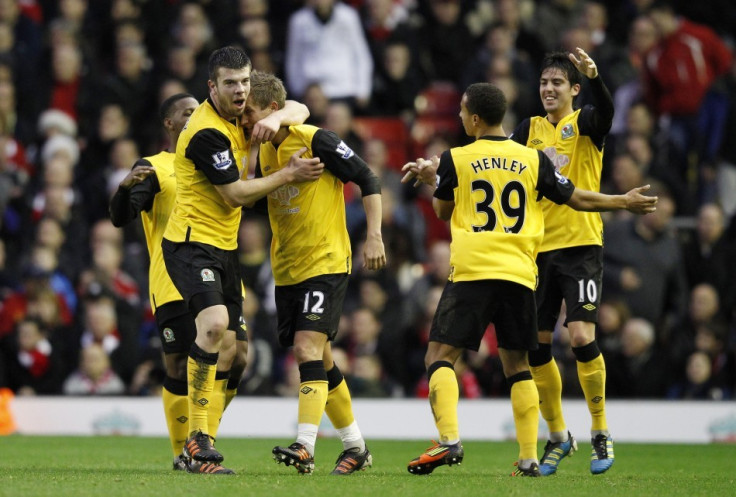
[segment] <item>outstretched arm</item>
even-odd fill
[[[641,193],[651,188],[649,184],[644,186],[635,188],[623,195],[608,195],[576,188],[569,200],[565,203],[577,211],[587,211],[598,212],[614,210],[627,210],[636,214],[647,214],[655,211],[658,197],[646,196]]]

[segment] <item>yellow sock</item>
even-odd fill
[[[198,351],[196,360],[190,353],[187,364],[188,384],[189,424],[190,434],[194,432],[201,431],[208,434],[208,418],[209,406],[213,392],[216,372],[216,358],[217,354],[208,354],[197,347]]]
[[[298,410],[298,424],[309,424],[319,426],[325,409],[328,394],[327,389],[327,380],[323,381],[308,381],[300,383]]]
[[[533,366],[530,368],[532,376],[538,390],[538,394],[540,402],[539,408],[543,417],[546,421],[550,432],[553,433],[559,432],[566,433],[567,430],[562,411],[562,383],[561,376],[556,361],[553,359],[548,362],[540,366]]]
[[[167,377],[164,381],[164,388],[162,388],[162,398],[167,426],[173,454],[175,457],[181,454],[185,442],[189,434],[189,412],[186,381],[180,380],[174,380]]]
[[[440,443],[445,442],[459,440],[459,427],[457,413],[457,407],[459,399],[459,387],[455,372],[450,362],[438,362],[429,367],[429,399],[437,428],[439,433]]]
[[[577,361],[577,368],[579,380],[585,397],[592,420],[592,431],[608,431],[605,409],[605,392],[606,372],[604,359],[601,353],[595,358],[586,362]]]
[[[335,429],[341,429],[350,425],[355,421],[352,409],[351,396],[347,385],[344,379],[337,386],[328,392],[327,400],[326,404],[325,411],[332,424]]]
[[[519,460],[538,459],[537,452],[537,446],[539,411],[539,397],[537,389],[534,382],[531,378],[525,379],[525,373],[520,373],[508,379],[513,381],[510,394],[513,413],[515,423],[517,440],[519,444]],[[517,381],[512,380],[518,377]]]
[[[212,395],[210,399],[208,418],[208,433],[212,438],[216,438],[219,428],[225,407],[226,395],[226,390],[229,373],[217,372],[214,384]]]

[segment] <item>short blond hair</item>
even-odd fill
[[[287,93],[283,82],[275,75],[268,73],[254,70],[251,74],[251,83],[250,96],[255,104],[262,108],[266,108],[272,102],[276,102],[280,110],[284,107]]]

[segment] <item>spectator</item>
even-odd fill
[[[373,62],[357,11],[353,7],[334,0],[308,0],[305,6],[292,15],[288,25],[285,70],[286,82],[291,93],[301,99],[310,83],[318,83],[329,100],[343,100],[353,107],[364,108],[368,103],[371,93],[371,80],[373,68]]]
[[[63,392],[67,395],[121,395],[125,393],[125,384],[110,365],[110,359],[104,347],[99,344],[93,344],[80,350],[80,367],[65,379],[63,386]]]
[[[736,247],[725,238],[725,221],[722,209],[717,204],[705,204],[700,207],[698,214],[695,233],[682,245],[683,260],[689,288],[692,288],[701,283],[708,283],[714,286],[722,302],[722,308],[727,318],[732,319],[732,311],[736,306],[736,268],[733,263],[736,258]]]
[[[685,306],[687,295],[685,277],[679,243],[673,234],[672,219],[675,207],[673,200],[666,191],[658,192],[659,200],[656,212],[632,219],[611,222],[604,227],[604,238],[606,242],[606,248],[603,259],[605,270],[603,274],[603,285],[609,297],[617,298],[623,300],[631,310],[632,316],[646,319],[660,329],[676,322]]]
[[[463,11],[460,0],[430,0],[429,4],[430,8],[429,14],[419,32],[419,45],[421,49],[421,66],[426,77],[431,80],[450,82],[459,87],[462,83],[462,70],[468,62],[472,53],[468,48],[474,46],[475,42],[471,35],[462,15]]]
[[[731,51],[712,29],[677,16],[671,2],[667,0],[656,0],[650,7],[648,14],[660,34],[660,42],[647,54],[645,69],[645,96],[661,122],[667,122],[668,131],[682,148],[681,153],[685,156],[695,153],[695,165],[702,161],[712,161],[720,144],[728,98],[713,87],[717,79],[725,74],[731,66],[732,58]],[[711,142],[705,145],[706,138]]]
[[[8,358],[9,367],[8,376],[11,389],[18,395],[35,395],[40,394],[53,395],[61,393],[62,369],[61,357],[51,343],[41,322],[32,318],[27,318],[20,321],[12,338],[14,343],[5,350],[13,356]]]
[[[665,356],[659,348],[655,346],[655,331],[653,326],[649,321],[639,318],[631,318],[623,327],[621,338],[621,352],[609,358],[611,366],[607,368],[608,376],[606,387],[609,397],[630,398],[659,398],[663,396],[666,390],[668,377],[668,370]]]

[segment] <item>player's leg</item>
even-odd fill
[[[336,475],[347,475],[372,466],[372,456],[366,446],[365,441],[354,417],[350,392],[342,373],[332,357],[331,344],[327,342],[323,356],[323,363],[327,372],[328,384],[328,394],[325,412],[336,430],[343,444],[343,450],[336,460],[336,465],[331,474]]]
[[[436,467],[446,464],[460,464],[464,456],[463,448],[460,442],[457,408],[459,397],[459,389],[454,364],[464,349],[478,350],[483,335],[488,325],[487,295],[484,282],[450,282],[444,287],[431,327],[428,348],[425,359],[429,384],[429,399],[436,426],[439,433],[439,443],[427,449],[423,454],[409,462],[407,469],[411,474],[430,474]]]
[[[197,337],[190,350],[187,364],[189,409],[190,436],[185,446],[189,456],[196,460],[206,462],[221,462],[224,457],[213,447],[209,433],[209,411],[211,402],[215,394],[216,373],[220,348],[227,329],[228,317],[226,306],[220,304],[206,307],[200,311],[195,319],[197,330]]]
[[[328,377],[325,366],[324,359],[326,344],[336,335],[349,275],[345,273],[316,276],[294,285],[276,287],[276,299],[279,335],[279,341],[282,346],[293,346],[293,352],[299,368],[301,380],[299,395],[298,430],[296,442],[288,447],[275,447],[272,452],[276,461],[295,466],[300,473],[311,473],[314,467],[313,456],[319,424],[325,411],[328,394]]]
[[[328,392],[328,381],[322,358],[324,348],[327,341],[327,335],[321,332],[302,330],[295,333],[293,350],[296,361],[299,367],[300,381],[298,400],[298,424],[296,441],[288,447],[277,446],[273,450],[274,459],[278,462],[293,466],[301,473],[311,473],[314,469],[314,454],[319,425],[325,410]]]
[[[196,335],[196,328],[192,317],[183,301],[179,300],[167,303],[157,308],[155,314],[159,336],[162,345],[163,359],[166,376],[163,381],[162,400],[173,456],[173,470],[186,470],[186,459],[181,452],[189,433],[189,411],[187,395],[187,354]]]
[[[575,451],[577,447],[575,440],[567,429],[562,409],[562,379],[557,364],[552,355],[553,329],[559,317],[563,294],[559,281],[558,262],[560,250],[538,254],[537,262],[539,273],[539,283],[536,293],[538,332],[538,349],[529,351],[528,358],[532,375],[538,391],[540,402],[540,411],[548,426],[549,435],[540,464],[540,471],[544,476],[555,473],[561,460]]]
[[[598,319],[602,280],[602,249],[599,245],[566,249],[566,267],[570,268],[563,287],[567,309],[567,321],[572,349],[577,361],[578,376],[592,420],[591,433],[592,452],[590,469],[593,474],[603,473],[611,467],[614,461],[613,444],[608,428],[605,407],[605,397],[606,370],[605,362],[595,339],[595,325]]]
[[[530,371],[528,360],[528,351],[537,347],[536,308],[533,290],[513,282],[505,281],[496,281],[492,288],[496,292],[490,296],[498,303],[492,316],[492,320],[495,325],[500,357],[505,378],[510,389],[510,396],[519,450],[519,455],[516,464],[517,468],[511,475],[518,476],[541,476],[537,456],[537,447],[539,408],[539,395]]]

